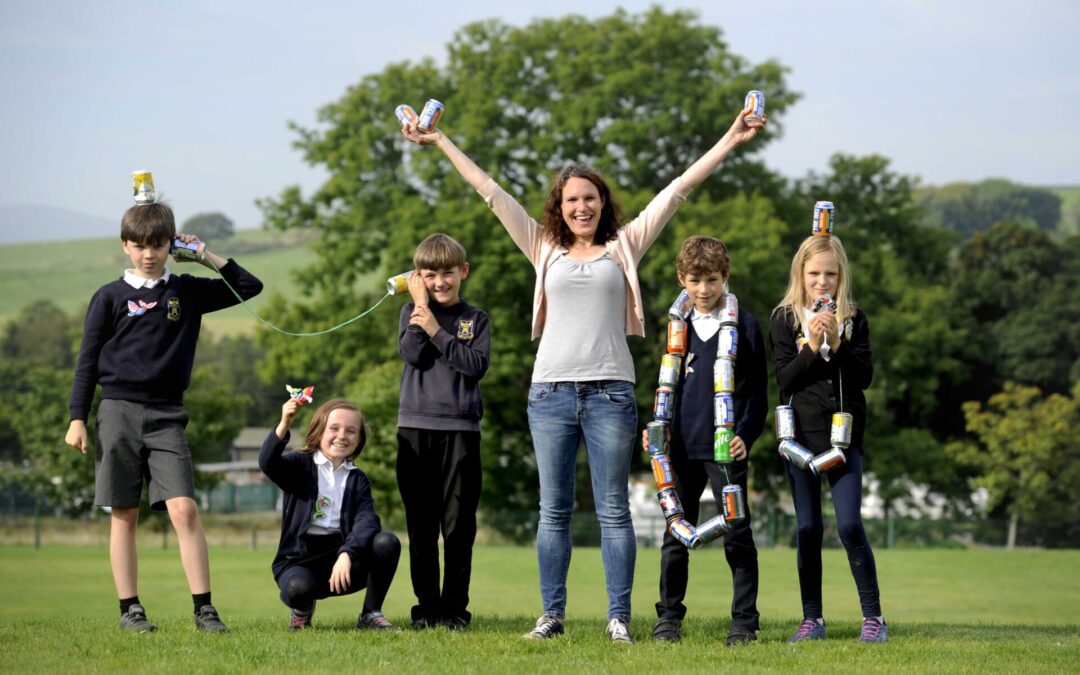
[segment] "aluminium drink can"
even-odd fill
[[[681,319],[675,320],[674,319],[669,321],[667,329],[667,342],[666,349],[669,354],[685,354],[687,350],[687,323]]]
[[[714,425],[718,427],[733,427],[735,419],[735,405],[732,393],[722,392],[714,394]]]
[[[721,326],[729,325],[733,326],[737,326],[738,320],[738,301],[736,296],[730,292],[726,292],[724,298],[724,302],[721,308],[720,315],[720,322]]]
[[[846,462],[846,457],[842,449],[833,446],[831,449],[821,454],[814,457],[809,466],[811,471],[818,475],[824,474],[831,469]]]
[[[763,93],[757,90],[752,90],[746,94],[744,101],[744,108],[751,111],[745,118],[745,122],[761,122],[765,113],[765,98]]]
[[[408,126],[414,121],[418,120],[418,116],[414,109],[409,104],[401,104],[396,107],[395,112],[396,117],[403,127]]]
[[[675,487],[675,475],[668,455],[656,455],[651,457],[651,464],[653,473],[657,488],[662,490]]]
[[[707,544],[725,534],[731,530],[731,526],[727,523],[723,514],[718,514],[704,523],[695,530],[700,539],[702,545]]]
[[[683,309],[689,301],[689,295],[685,288],[683,288],[675,301],[670,305],[668,312],[669,319],[674,320],[682,320],[683,316]]]
[[[744,494],[740,485],[730,484],[724,486],[722,490],[723,506],[723,518],[729,523],[741,521],[746,517],[746,507]]]
[[[796,417],[794,407],[789,405],[781,405],[776,407],[775,412],[775,418],[776,436],[778,440],[790,440],[795,438],[796,430]]]
[[[399,295],[408,292],[408,279],[412,272],[410,271],[392,277],[387,280],[387,292],[391,295]]]
[[[689,523],[686,519],[680,517],[669,523],[669,530],[673,537],[688,548],[695,549],[701,546],[702,542],[693,525]]]
[[[655,420],[647,423],[646,427],[647,431],[647,442],[648,452],[650,456],[665,455],[669,455],[670,425],[668,422]]]
[[[657,493],[657,498],[666,521],[669,523],[676,519],[684,517],[685,513],[680,499],[674,487],[661,489]]]
[[[669,422],[673,419],[673,415],[675,403],[675,393],[673,388],[661,386],[657,388],[655,395],[654,402],[653,415],[655,420],[660,420]]]
[[[809,466],[814,457],[811,451],[794,440],[789,439],[781,441],[779,448],[780,454],[798,468],[805,471]]]
[[[186,242],[178,237],[174,238],[170,247],[170,254],[176,259],[199,261],[203,260],[205,256],[205,243],[200,241],[190,242]]]
[[[683,357],[678,354],[666,354],[662,355],[658,386],[674,388],[677,386],[682,368]]]
[[[730,463],[733,461],[730,449],[730,444],[734,437],[733,429],[728,427],[716,427],[714,433],[714,461],[721,463]]]
[[[714,393],[728,392],[729,393],[734,391],[735,383],[734,360],[729,358],[717,358],[714,363]]]
[[[445,109],[444,105],[440,102],[434,99],[429,99],[425,104],[419,116],[418,129],[423,132],[429,133],[434,131]]]
[[[719,328],[717,354],[717,358],[725,357],[735,359],[737,355],[738,345],[738,331],[736,326],[722,326]]]
[[[841,448],[846,448],[850,446],[852,434],[853,422],[853,416],[848,413],[839,412],[833,414],[831,423],[830,440],[831,445]]]
[[[132,172],[134,202],[139,205],[146,204],[150,204],[156,202],[156,194],[152,174],[153,172],[142,170]]]
[[[825,293],[815,301],[811,309],[812,312],[816,314],[824,309],[835,313],[837,310],[837,305],[835,301],[829,293]]]
[[[828,201],[817,201],[814,206],[813,214],[812,233],[813,236],[827,236],[831,235],[835,216],[835,208],[832,202]]]

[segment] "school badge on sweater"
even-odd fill
[[[474,330],[474,320],[458,320],[458,328],[456,337],[461,340],[471,340],[475,337]]]

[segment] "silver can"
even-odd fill
[[[776,438],[781,441],[794,439],[796,434],[796,416],[794,407],[789,405],[781,405],[776,407],[775,414]]]
[[[445,107],[442,103],[434,99],[429,99],[425,104],[419,116],[418,126],[418,130],[427,133],[434,131],[444,111]]]
[[[669,308],[668,313],[669,320],[683,320],[683,308],[685,307],[689,300],[688,292],[683,288],[682,290],[676,299]]]
[[[403,127],[408,126],[418,119],[418,115],[412,107],[407,104],[400,104],[395,110],[395,116]]]
[[[846,448],[850,446],[852,436],[853,420],[853,416],[848,413],[839,412],[833,414],[831,423],[830,440],[831,445],[840,448]]]
[[[729,358],[717,358],[714,363],[714,393],[718,393],[725,392],[730,393],[734,391],[735,385],[735,381],[734,360]]]
[[[722,491],[724,519],[729,523],[733,523],[741,521],[746,518],[746,509],[745,496],[740,485],[730,484],[723,487]]]
[[[814,457],[809,466],[811,471],[818,475],[824,474],[831,469],[846,462],[846,457],[842,449],[834,447],[827,451]]]
[[[647,438],[648,452],[650,456],[665,455],[669,455],[670,426],[669,422],[655,420],[647,423],[646,427],[647,431]]]
[[[658,386],[674,388],[677,386],[682,368],[683,358],[680,354],[666,354],[662,355]]]
[[[765,114],[765,97],[763,93],[757,90],[752,90],[746,94],[744,101],[744,109],[751,111],[744,118],[746,122],[751,123],[761,122]]]
[[[676,519],[683,518],[685,514],[681,501],[674,487],[659,490],[657,493],[657,498],[660,504],[665,519],[670,523]]]
[[[724,302],[720,314],[720,321],[722,326],[726,325],[737,326],[738,320],[738,302],[737,298],[734,294],[727,292],[724,297]]]
[[[835,216],[835,208],[832,202],[828,201],[817,201],[814,206],[813,213],[812,236],[827,236],[831,235]]]
[[[726,521],[722,513],[708,520],[695,530],[703,545],[706,544],[722,536],[732,529]]]
[[[714,425],[724,427],[733,427],[735,420],[735,404],[732,394],[728,393],[716,393],[714,396]]]
[[[738,331],[736,326],[721,326],[719,330],[717,354],[717,358],[725,357],[735,359],[737,355],[738,345]]]
[[[694,549],[700,548],[702,544],[701,539],[697,532],[695,527],[682,517],[679,517],[669,523],[669,530],[673,537],[689,548]]]
[[[779,450],[780,454],[801,470],[807,469],[814,457],[813,453],[805,447],[793,440],[783,440],[779,446]]]

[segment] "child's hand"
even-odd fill
[[[65,443],[71,447],[78,450],[85,455],[88,448],[88,438],[86,426],[84,420],[71,420],[65,438]]]
[[[429,301],[429,297],[425,283],[421,276],[419,271],[413,271],[407,278],[407,283],[409,292],[416,306],[428,306]]]
[[[282,405],[282,414],[281,419],[275,430],[275,432],[279,439],[284,439],[301,405],[300,400],[291,398]]]
[[[341,551],[333,567],[329,582],[329,586],[332,593],[343,594],[349,590],[351,583],[351,559],[348,553]]]
[[[415,325],[421,327],[431,338],[439,331],[439,326],[434,316],[429,307],[425,306],[417,306],[413,311],[410,320],[410,325]]]
[[[648,432],[647,428],[643,428],[642,433],[642,446],[643,452],[648,453]]]
[[[402,135],[411,142],[422,145],[432,145],[437,144],[438,140],[442,136],[442,132],[438,129],[428,133],[418,129],[418,120],[402,127]]]
[[[735,436],[731,441],[729,446],[731,455],[734,460],[739,461],[745,459],[748,455],[746,446],[743,440],[739,436]]]

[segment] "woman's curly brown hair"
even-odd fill
[[[604,204],[594,238],[593,244],[604,244],[616,238],[618,230],[624,225],[621,209],[614,199],[606,182],[599,173],[589,167],[578,164],[571,164],[554,176],[541,220],[541,228],[545,237],[554,244],[568,249],[573,245],[575,237],[562,216],[563,189],[568,179],[574,177],[586,179],[596,187]]]

